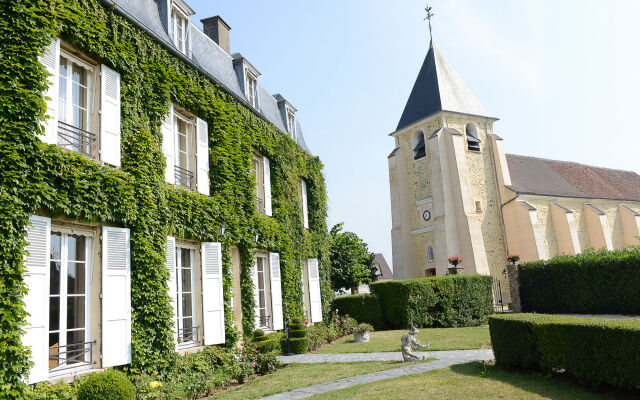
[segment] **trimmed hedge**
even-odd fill
[[[378,299],[385,329],[398,329],[407,328],[413,325],[417,327],[450,327],[473,326],[481,325],[487,323],[487,316],[493,312],[492,286],[493,280],[492,276],[478,275],[449,275],[436,277],[395,281],[377,282],[370,285],[371,291]]]
[[[270,353],[275,351],[279,352],[281,348],[280,344],[280,340],[277,336],[276,338],[265,340],[260,341],[256,343],[255,344],[256,348],[263,354]]]
[[[292,353],[297,354],[304,354],[308,352],[310,340],[308,337],[290,338],[290,348]],[[280,342],[282,354],[286,354],[286,339],[281,339]]]
[[[78,400],[134,400],[136,396],[135,389],[133,385],[124,373],[110,369],[103,372],[90,374],[79,386],[77,396]]]
[[[520,265],[519,272],[520,295],[523,312],[602,314],[640,314],[640,250],[615,250],[611,251],[584,252],[575,256],[558,256],[549,260],[524,263]]]
[[[497,365],[504,368],[522,368],[549,371],[564,370],[579,380],[591,384],[607,384],[626,389],[640,389],[640,359],[636,350],[640,348],[640,319],[616,320],[597,318],[587,318],[567,317],[538,314],[493,315],[489,318],[490,334]]]
[[[338,309],[341,314],[348,315],[361,323],[363,322],[371,324],[376,329],[384,329],[384,325],[381,308],[377,296],[369,294],[360,294],[356,295],[351,295],[336,297],[333,302],[332,307],[333,310]]]

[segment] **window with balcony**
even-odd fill
[[[195,304],[195,248],[179,246],[176,249],[176,279],[177,319],[177,330],[178,342],[180,346],[191,346],[197,344],[199,341],[198,335],[199,331],[199,327],[196,321]]]
[[[174,115],[175,153],[175,181],[176,185],[191,190],[195,190],[195,132],[193,120],[177,112]]]
[[[92,351],[95,341],[90,340],[88,325],[89,304],[88,289],[89,285],[91,250],[91,238],[83,235],[75,235],[52,231],[50,237],[50,274],[49,297],[49,359],[48,366],[51,373],[55,373],[60,371],[91,366]]]

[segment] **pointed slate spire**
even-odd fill
[[[440,111],[449,111],[489,117],[487,112],[464,82],[439,52],[431,40],[430,47],[407,102],[397,128],[399,130],[417,121]]]

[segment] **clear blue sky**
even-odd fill
[[[346,229],[356,232],[368,242],[371,251],[382,252],[391,264],[390,215],[387,156],[395,144],[388,134],[394,130],[428,48],[428,40],[423,1],[343,0],[306,1],[186,0],[197,13],[192,21],[219,14],[231,25],[231,50],[241,52],[262,74],[260,81],[272,93],[282,93],[297,109],[308,146],[324,162],[329,199],[329,225],[344,221]],[[638,115],[640,111],[640,23],[640,0],[591,1],[431,0],[434,14],[433,26],[436,45],[490,113],[500,119],[495,126],[496,133],[503,137],[506,152],[640,171]]]

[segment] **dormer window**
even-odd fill
[[[257,101],[257,79],[250,71],[246,71],[246,84],[247,98],[250,104],[255,108],[258,106]]]
[[[182,53],[186,53],[186,38],[187,26],[188,20],[186,15],[176,7],[174,7],[171,13],[171,17],[169,23],[169,34],[174,44]]]
[[[291,135],[295,140],[296,137],[296,120],[295,115],[291,110],[287,110],[287,118],[288,130]]]

